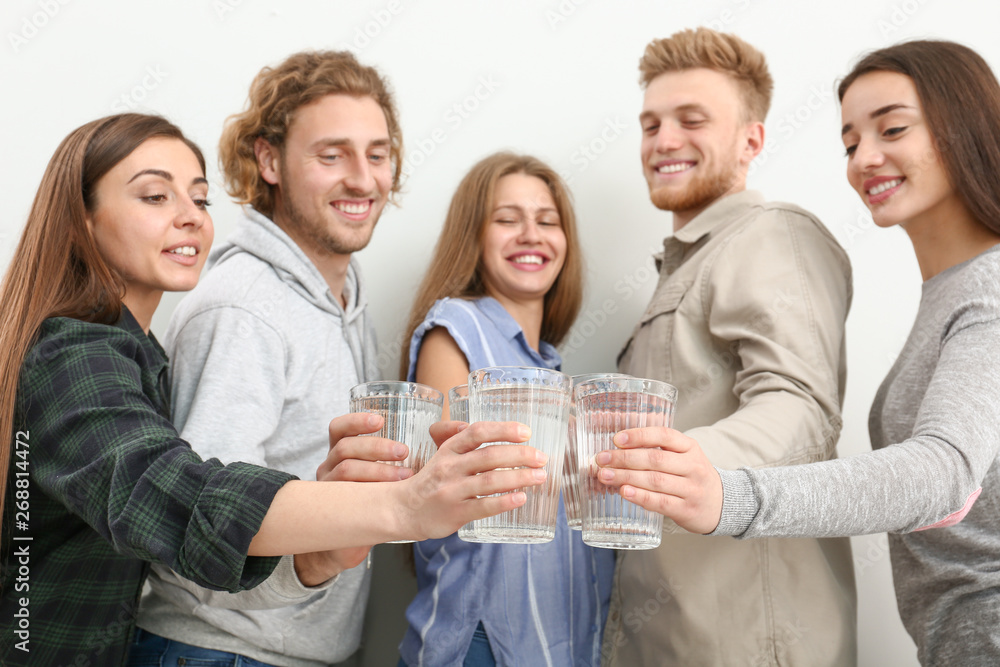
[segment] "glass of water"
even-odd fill
[[[443,395],[434,388],[419,383],[392,381],[377,381],[355,385],[350,392],[350,412],[369,412],[381,415],[385,421],[383,427],[370,435],[387,438],[405,444],[410,450],[403,461],[384,462],[413,469],[414,473],[419,472],[437,450],[436,444],[428,431],[432,425],[442,418]],[[398,542],[412,542],[412,540],[402,540]]]
[[[622,430],[646,427],[669,427],[672,423],[678,389],[664,382],[630,377],[604,377],[581,382],[574,387],[574,400],[576,408],[576,453],[581,464],[582,538],[590,546],[620,549],[648,549],[660,546],[663,515],[649,511],[622,498],[617,488],[600,482],[597,476],[599,468],[594,460],[598,452],[615,448],[612,437]]]
[[[474,371],[469,377],[469,422],[489,421],[496,422],[517,421],[531,428],[531,437],[525,444],[535,447],[548,455],[546,480],[542,485],[524,489],[528,501],[522,506],[495,516],[471,522],[459,530],[459,537],[467,541],[531,544],[551,541],[555,535],[567,435],[572,382],[569,376],[551,369],[520,367],[490,367]]]
[[[462,384],[451,388],[448,393],[449,415],[449,419],[453,421],[460,421],[469,422],[468,397],[468,384]]]
[[[577,455],[575,425],[575,402],[571,402],[569,417],[568,436],[568,442],[563,473],[562,493],[568,526],[575,530],[582,530],[582,523],[580,461]],[[631,377],[627,375],[615,373],[590,373],[574,375],[571,377],[574,388],[581,383],[592,379],[612,377]]]

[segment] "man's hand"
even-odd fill
[[[384,438],[371,436],[359,437],[379,430],[383,424],[383,417],[372,413],[351,413],[333,419],[329,426],[330,449],[326,458],[317,470],[317,479],[321,481],[353,481],[364,482],[397,481],[413,476],[413,470],[387,462],[404,460],[409,450],[405,444]]]
[[[431,434],[438,446],[438,450],[422,470],[413,477],[393,486],[400,491],[395,504],[399,509],[399,527],[406,537],[418,540],[445,537],[470,521],[501,513],[523,505],[527,500],[522,488],[540,485],[546,478],[545,464],[548,457],[537,449],[523,445],[495,445],[480,447],[483,443],[502,441],[517,443],[530,439],[530,428],[517,422],[482,422],[471,425],[461,422],[450,421],[436,423],[431,429]]]
[[[690,532],[704,534],[712,532],[717,526],[721,517],[723,494],[721,478],[696,441],[675,430],[664,427],[648,427],[622,431],[615,435],[614,442],[618,449],[599,452],[595,461],[601,468],[597,477],[602,483],[619,488],[622,497],[649,510],[662,514]]]
[[[404,460],[408,452],[406,445],[388,439],[361,435],[372,433],[380,429],[384,421],[381,416],[370,413],[351,413],[336,418],[330,422],[329,429],[330,448],[326,458],[317,469],[316,478],[320,481],[346,481],[365,482],[396,481],[413,476],[413,470],[385,462]],[[360,564],[366,559],[371,547],[362,547],[295,555],[294,567],[301,582],[307,586],[317,586],[344,571]]]

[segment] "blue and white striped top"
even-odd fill
[[[538,545],[476,544],[462,541],[456,535],[414,544],[418,592],[406,613],[409,627],[399,650],[408,667],[461,667],[478,623],[483,623],[498,665],[599,666],[602,633],[607,614],[615,562],[615,551],[584,546],[580,533],[567,527],[562,503],[554,541]],[[411,338],[409,379],[414,380],[417,355],[424,336],[434,327],[445,327],[467,358],[471,370],[494,365],[511,365],[559,368],[562,360],[553,345],[541,341],[538,352],[530,347],[520,327],[496,299],[485,297],[474,300],[444,299],[437,301]]]

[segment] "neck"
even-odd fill
[[[132,289],[126,289],[126,293],[123,298],[123,303],[128,309],[146,334],[148,334],[151,326],[151,321],[157,307],[161,299],[163,292],[156,290],[145,291]]]
[[[719,196],[694,208],[681,211],[677,210],[673,211],[673,232],[675,233],[715,203],[729,196],[746,190],[746,177],[744,173],[743,178],[738,178],[728,190]]]
[[[534,350],[538,351],[540,340],[540,332],[544,314],[544,298],[521,301],[508,298],[508,297],[490,292],[489,295],[496,299],[520,326],[528,343]]]
[[[316,242],[302,234],[296,226],[285,224],[276,212],[274,221],[296,244],[317,269],[327,284],[332,294],[338,301],[342,307],[346,307],[346,300],[344,294],[347,272],[350,264],[351,254],[338,254],[318,247]]]
[[[951,267],[971,259],[1000,243],[1000,235],[974,219],[963,207],[962,211],[951,213],[947,216],[938,216],[909,221],[902,225],[912,242],[923,280],[926,281]]]

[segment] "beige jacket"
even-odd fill
[[[674,426],[698,441],[714,464],[725,469],[796,464],[834,458],[846,375],[844,326],[851,299],[851,275],[848,257],[827,229],[811,214],[793,205],[765,202],[759,192],[745,191],[720,199],[665,241],[657,289],[618,362],[621,372],[670,382],[680,389]],[[674,665],[796,665],[812,667],[856,664],[856,597],[849,539],[758,539],[745,541],[688,534],[666,520],[662,545],[655,550],[620,553],[603,649],[604,664],[619,667]]]

